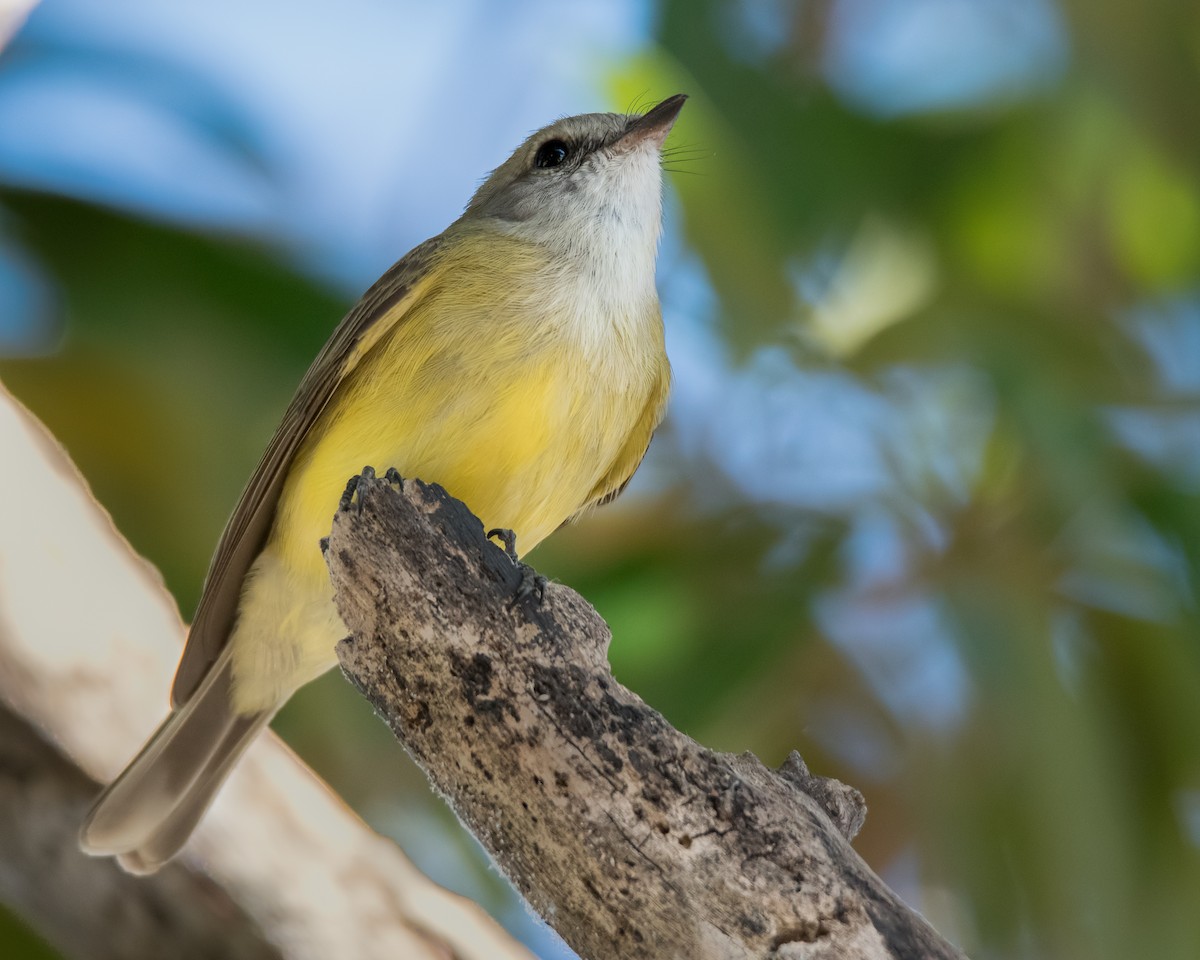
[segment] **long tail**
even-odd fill
[[[153,873],[183,846],[238,759],[274,711],[239,716],[233,708],[231,696],[231,658],[228,652],[213,666],[198,689],[185,703],[175,708],[131,763],[97,800],[81,828],[80,841],[83,851],[96,856],[116,855],[127,870],[141,874]]]

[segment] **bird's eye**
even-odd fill
[[[562,140],[554,139],[548,141],[540,146],[535,156],[534,165],[538,168],[551,168],[561,166],[570,157],[570,149]]]

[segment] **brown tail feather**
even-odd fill
[[[121,775],[104,791],[94,805],[81,830],[80,843],[84,851],[97,856],[118,855],[126,868],[137,873],[153,873],[183,846],[233,766],[273,711],[240,716],[232,708],[230,659],[227,653],[213,668],[195,693],[169,716]]]

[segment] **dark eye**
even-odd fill
[[[551,168],[561,166],[570,157],[570,149],[562,140],[554,139],[548,141],[540,146],[535,156],[534,165],[538,168]]]

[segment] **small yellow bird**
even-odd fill
[[[171,714],[122,774],[100,796],[81,830],[81,848],[92,855],[116,855],[131,872],[152,873],[182,847],[244,749],[296,689],[336,664],[335,645],[347,632],[334,606],[329,575],[319,548],[347,480],[365,464],[396,467],[403,476],[438,482],[468,505],[489,528],[510,528],[525,551],[583,510],[616,497],[636,469],[664,412],[671,378],[655,284],[655,263],[661,227],[661,147],[687,97],[676,94],[642,115],[590,114],[563,119],[535,133],[481,185],[461,217],[440,235],[418,246],[387,271],[346,316],[305,375],[219,542],[173,685]]]

